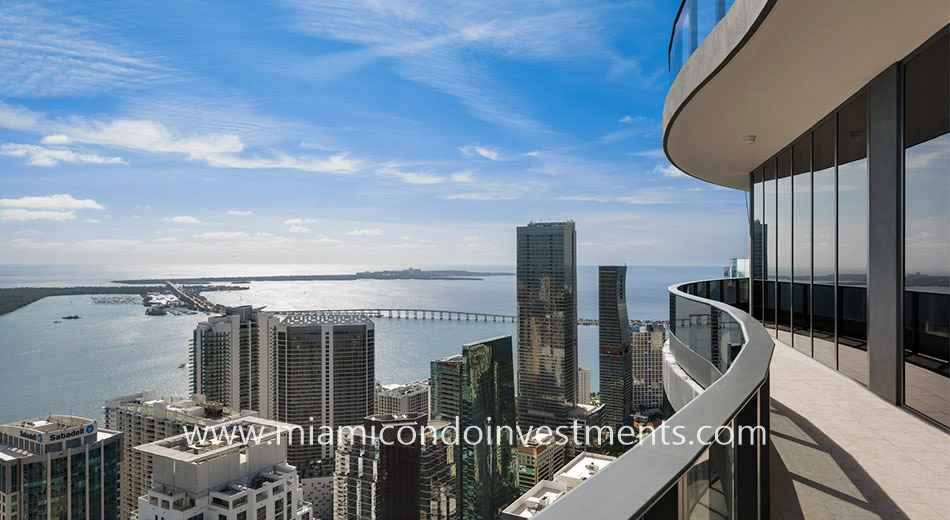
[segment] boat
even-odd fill
[[[145,315],[155,316],[160,315],[165,315],[167,310],[162,306],[154,306],[146,308]]]
[[[183,363],[178,366],[179,369],[182,369],[186,367],[186,365],[187,364]]]

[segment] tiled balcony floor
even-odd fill
[[[950,519],[950,435],[906,410],[889,404],[853,381],[777,340],[770,375],[772,447],[771,470],[771,506],[773,519]]]

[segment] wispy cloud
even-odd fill
[[[656,123],[650,118],[643,116],[632,117],[627,115],[617,121],[627,126],[626,128],[608,133],[600,137],[599,141],[604,144],[608,144],[638,136],[650,136],[656,129]]]
[[[518,198],[516,194],[508,192],[469,192],[465,193],[459,193],[442,195],[438,197],[440,198],[448,200],[481,200],[485,201],[490,200],[512,200]]]
[[[288,232],[293,233],[310,233],[311,229],[307,227],[300,225],[293,225],[288,228]]]
[[[665,158],[665,154],[662,148],[658,148],[654,149],[650,149],[630,153],[631,156],[645,157],[650,158]]]
[[[318,221],[315,219],[292,218],[284,221],[283,223],[286,225],[291,225],[309,223],[315,223]]]
[[[377,236],[382,235],[382,231],[377,228],[371,228],[373,229],[366,228],[368,229],[360,229],[348,231],[345,235],[358,236]]]
[[[14,199],[6,198],[0,200],[0,207],[51,210],[81,210],[85,209],[100,210],[106,209],[101,204],[91,199],[77,199],[68,194],[55,194],[47,196],[27,196]]]
[[[195,235],[196,238],[229,240],[234,239],[245,239],[250,237],[247,232],[237,231],[230,232],[208,232]]]
[[[131,50],[133,45],[120,43],[117,37],[110,35],[108,42],[91,31],[99,25],[87,19],[70,16],[32,2],[20,3],[6,2],[0,14],[0,71],[0,97],[41,97],[96,93],[114,90],[140,87],[171,76],[171,70],[154,63],[142,53]]]
[[[229,210],[226,212],[228,215],[235,216],[249,216],[253,214],[253,212],[251,211],[237,210]]]
[[[375,171],[376,175],[383,177],[397,178],[408,184],[439,184],[445,182],[446,178],[431,171],[406,171],[395,165],[384,165]]]
[[[180,216],[166,217],[162,219],[170,223],[183,224],[187,224],[191,225],[198,224],[202,224],[203,222],[192,216],[182,215]]]
[[[463,157],[470,158],[480,156],[489,160],[496,161],[501,159],[501,155],[498,149],[472,144],[464,146],[458,148]]]
[[[13,209],[0,209],[0,220],[9,221],[18,221],[22,222],[29,221],[66,221],[75,219],[75,211],[58,211],[32,210],[15,208]]]
[[[679,178],[688,177],[685,173],[673,166],[669,164],[663,165],[656,165],[653,171],[655,173],[661,174],[662,176],[670,178]]]
[[[71,163],[110,164],[126,164],[122,157],[113,157],[94,154],[81,154],[65,148],[51,148],[35,145],[8,143],[0,146],[0,155],[26,158],[26,164],[34,166],[54,166],[62,162]]]
[[[450,175],[452,181],[460,183],[470,183],[474,182],[473,173],[471,170],[462,170],[454,173]]]

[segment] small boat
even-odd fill
[[[178,366],[179,369],[182,369],[186,367],[186,365],[187,364],[183,363]]]
[[[53,323],[62,323],[62,321],[60,320],[54,320]]]

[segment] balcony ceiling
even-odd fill
[[[891,64],[903,58],[950,22],[950,4],[945,0],[864,0],[857,2],[827,0],[737,0],[728,14],[697,49],[674,80],[664,108],[664,150],[673,164],[683,171],[702,180],[729,187],[747,189],[748,173],[812,126]],[[757,136],[751,147],[742,141],[747,134]]]

